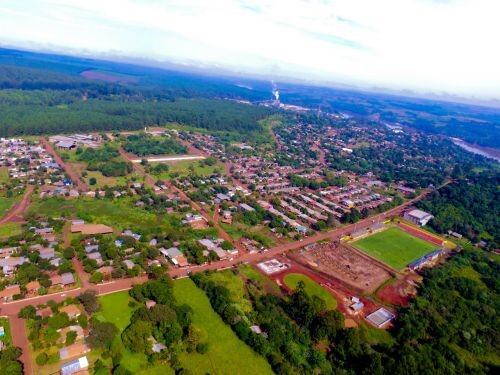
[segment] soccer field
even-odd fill
[[[393,227],[357,241],[353,242],[354,247],[382,261],[388,265],[398,270],[405,268],[411,262],[436,249],[437,246],[418,238],[414,237],[398,228]]]

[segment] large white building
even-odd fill
[[[409,221],[410,221],[415,224],[422,226],[426,225],[433,217],[432,215],[421,210],[415,209],[404,213],[404,218]]]

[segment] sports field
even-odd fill
[[[388,265],[398,270],[405,268],[411,262],[436,249],[437,246],[421,239],[414,237],[398,228],[393,227],[354,242],[353,246],[382,261]]]

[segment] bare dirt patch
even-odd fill
[[[390,278],[391,274],[380,266],[374,261],[362,256],[352,249],[336,242],[329,242],[327,243],[311,245],[306,249],[301,250],[298,254],[299,259],[320,272],[340,280],[358,291],[371,294],[377,289],[377,287]]]
[[[384,302],[390,304],[400,306],[408,306],[410,301],[417,293],[417,288],[418,284],[421,280],[420,276],[413,274],[407,274],[403,279],[398,279],[393,283],[388,284],[382,288],[377,292],[377,296]]]

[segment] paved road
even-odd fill
[[[85,192],[89,191],[87,184],[81,180],[81,176],[77,173],[67,164],[63,161],[59,155],[54,149],[50,143],[46,138],[42,137],[41,142],[47,152],[51,154],[57,163],[63,168],[66,173],[71,179],[76,186],[80,191]]]
[[[21,201],[13,205],[3,218],[0,219],[0,225],[9,222],[16,222],[23,221],[23,214],[30,202],[30,197],[34,190],[34,185],[28,185],[22,198]]]

